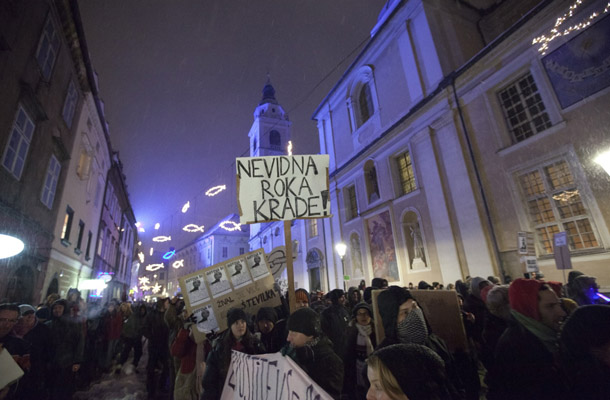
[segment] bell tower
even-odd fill
[[[265,156],[273,156],[286,155],[288,143],[291,139],[291,124],[287,114],[275,98],[275,92],[268,75],[267,80],[262,92],[262,98],[259,104],[255,109],[254,114],[254,121],[248,134],[250,141],[250,157]]]

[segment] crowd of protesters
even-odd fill
[[[608,398],[610,391],[610,307],[599,292],[594,278],[572,270],[566,286],[534,276],[514,280],[476,277],[446,285],[423,282],[405,287],[389,286],[385,279],[375,278],[368,287],[363,283],[346,291],[335,289],[326,294],[296,289],[296,310],[290,315],[286,299],[276,308],[263,307],[253,316],[238,308],[228,310],[226,331],[210,335],[201,343],[196,343],[193,332],[195,318],[187,315],[182,298],[159,299],[153,304],[111,301],[104,305],[83,302],[77,290],[71,290],[65,300],[54,294],[37,306],[0,303],[0,341],[26,373],[19,381],[2,389],[0,398],[19,399],[70,399],[75,390],[100,379],[103,373],[138,372],[144,342],[149,346],[146,379],[149,399],[160,395],[179,400],[220,400],[233,350],[251,354],[276,353],[290,357],[321,387],[334,399],[595,399]],[[467,351],[451,352],[444,339],[452,332],[434,332],[413,289],[456,291],[467,342]],[[376,338],[374,315],[383,333],[383,341]],[[373,293],[375,292],[377,313],[373,312]]]

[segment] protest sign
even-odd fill
[[[460,351],[468,352],[468,345],[456,291],[449,290],[410,290],[410,292],[417,303],[424,313],[427,321],[433,333],[442,338],[451,352]],[[372,299],[375,327],[375,333],[379,344],[385,337],[382,320],[378,310],[378,296],[384,290],[372,290]]]
[[[220,400],[231,400],[246,399],[250,400],[279,399],[332,400],[332,398],[303,371],[291,358],[283,356],[279,353],[256,355],[250,355],[232,350],[231,361]]]
[[[236,158],[237,180],[237,194],[240,222],[246,224],[283,220],[284,221],[307,218],[322,218],[330,216],[329,186],[328,177],[329,155],[294,155],[289,156],[243,157]]]
[[[196,326],[194,331],[195,339],[198,343],[204,340],[206,333],[217,332],[227,329],[226,322],[226,314],[230,308],[241,308],[253,315],[262,307],[273,307],[281,305],[279,294],[273,289],[274,281],[264,251],[259,249],[184,276],[179,278],[179,282],[185,301],[188,314],[193,314]]]
[[[273,248],[272,250],[268,255],[267,259],[268,259],[270,269],[273,275],[276,279],[280,278],[283,272],[287,266],[287,254],[286,247],[283,245]],[[295,258],[293,255],[293,259]]]

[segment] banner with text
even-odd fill
[[[305,373],[291,358],[283,356],[279,353],[256,355],[250,355],[239,352],[233,350],[230,365],[222,393],[221,400],[229,400],[246,399],[250,400],[279,399],[331,400],[332,398]]]
[[[282,304],[279,295],[274,289],[274,279],[269,266],[266,255],[261,248],[218,264],[194,272],[179,278],[179,282],[185,301],[187,312],[194,315],[196,319],[195,339],[199,343],[204,340],[206,333],[217,332],[227,329],[226,320],[227,311],[231,308],[241,308],[254,316],[260,307],[275,307]]]
[[[329,185],[329,177],[328,173],[329,161],[329,155],[295,155],[287,156],[244,157],[236,158],[238,203],[241,224],[245,224],[284,220],[291,220],[307,218],[322,218],[330,216]]]

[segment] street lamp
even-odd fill
[[[24,248],[24,243],[19,239],[13,236],[2,234],[0,234],[0,259],[11,257],[18,254],[22,252]]]
[[[344,282],[344,291],[346,288],[345,277],[345,273],[344,258],[346,254],[347,246],[344,242],[340,242],[335,245],[335,249],[341,260],[342,266],[342,271],[344,275],[343,284]]]
[[[594,160],[597,164],[599,164],[610,176],[610,150],[608,150],[598,155]]]

